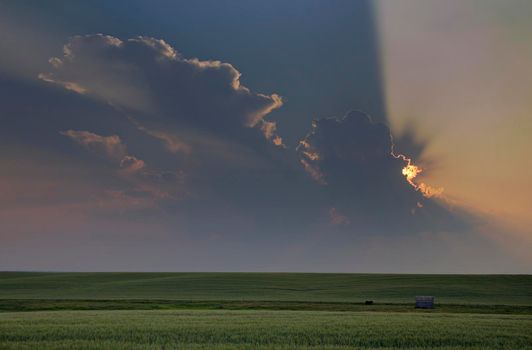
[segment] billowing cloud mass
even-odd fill
[[[63,133],[93,153],[104,154],[122,167],[125,173],[135,173],[134,191],[147,188],[165,209],[176,206],[167,200],[183,196],[160,195],[168,190],[158,190],[153,174],[163,172],[187,174],[187,196],[198,199],[207,208],[220,200],[265,226],[275,217],[281,214],[285,206],[300,208],[301,213],[287,220],[296,225],[302,214],[309,225],[323,221],[348,230],[358,227],[386,229],[382,224],[383,215],[401,231],[431,230],[429,223],[440,220],[447,223],[450,212],[434,202],[426,203],[425,184],[416,184],[411,176],[405,176],[404,171],[414,165],[406,156],[394,154],[391,132],[386,125],[374,122],[362,112],[351,112],[341,119],[329,118],[314,121],[311,131],[299,144],[295,151],[287,149],[277,131],[277,123],[266,119],[269,113],[283,104],[277,94],[267,95],[253,92],[240,84],[240,73],[231,64],[216,61],[185,58],[163,40],[141,37],[125,40],[99,34],[73,37],[64,47],[62,57],[49,59],[54,70],[38,75],[42,80],[57,84],[76,93],[109,104],[137,130],[161,143],[165,147],[142,155],[143,160],[126,153],[125,145],[117,135],[102,137],[91,132],[70,130]],[[274,151],[263,148],[266,141],[281,147]],[[145,164],[160,164],[155,172]],[[301,192],[315,198],[301,197]],[[167,168],[171,158],[173,167]],[[134,146],[135,140],[127,141]]]
[[[105,189],[98,201],[105,203],[105,210],[112,210],[116,207],[126,210],[151,209],[159,207],[160,201],[169,199],[178,200],[182,192],[183,178],[182,173],[149,168],[145,162],[132,155],[127,154],[127,147],[118,135],[102,136],[86,131],[79,131],[69,130],[60,133],[82,146],[89,152],[110,162],[117,170],[116,177],[120,185]]]
[[[180,127],[196,127],[233,133],[237,129],[244,127],[251,128],[257,125],[263,129],[267,139],[274,137],[275,126],[263,120],[266,115],[282,105],[282,98],[276,94],[267,95],[253,92],[240,83],[240,72],[230,64],[214,60],[187,59],[164,41],[147,37],[138,37],[123,41],[113,36],[99,35],[75,36],[64,46],[63,56],[50,59],[53,71],[39,75],[40,79],[63,86],[67,89],[105,101],[118,108],[133,114],[149,131],[153,126],[157,129],[168,128],[169,123],[178,123]],[[151,131],[152,135],[160,138],[169,145],[167,137],[161,137],[162,133]]]
[[[389,128],[381,123],[374,123],[369,116],[361,112],[354,111],[349,113],[342,119],[330,118],[313,121],[312,130],[300,143],[298,147],[298,153],[301,161],[310,175],[321,183],[339,189],[341,193],[355,198],[366,197],[388,197],[403,193],[412,193],[411,188],[401,175],[403,169],[407,164],[405,160],[394,156],[392,139]]]
[[[297,148],[300,163],[311,178],[323,187],[333,208],[330,212],[331,222],[344,224],[354,222],[380,226],[384,216],[387,222],[395,222],[395,231],[412,230],[427,230],[442,229],[441,224],[450,224],[449,218],[454,216],[436,202],[426,200],[433,194],[428,192],[430,187],[424,183],[418,185],[412,181],[417,174],[406,176],[405,171],[413,167],[411,160],[404,156],[394,154],[393,140],[389,129],[385,124],[373,122],[369,116],[361,112],[352,111],[342,118],[327,118],[313,121],[311,132],[300,142]]]
[[[129,125],[127,130],[118,132],[125,136],[101,136],[91,131],[68,130],[63,133],[91,153],[103,156],[119,165],[122,170],[120,176],[135,174],[126,178],[136,192],[140,188],[156,199],[161,210],[171,207],[184,197],[198,198],[215,195],[239,177],[243,189],[234,189],[236,198],[241,190],[245,195],[240,201],[245,202],[255,197],[244,184],[262,183],[264,188],[276,188],[276,183],[260,178],[271,159],[267,145],[284,146],[276,130],[276,123],[265,119],[266,115],[282,105],[282,99],[276,94],[267,95],[255,92],[240,84],[240,73],[231,64],[213,60],[187,59],[162,40],[145,37],[138,37],[124,41],[113,37],[100,34],[74,37],[63,47],[63,56],[49,59],[53,71],[39,74],[41,81],[55,84],[100,104],[109,105]],[[158,142],[164,147],[146,146],[147,138]],[[134,151],[135,156],[126,152],[125,142]],[[186,190],[183,186],[185,175],[190,181]],[[208,177],[212,173],[216,173],[217,177]]]

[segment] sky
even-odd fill
[[[0,270],[79,271],[264,271],[453,273],[532,273],[532,186],[530,94],[532,90],[532,4],[526,0],[395,0],[193,1],[90,1],[0,1]]]

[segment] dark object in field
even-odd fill
[[[373,301],[371,300],[366,300],[365,303],[365,305],[373,305]]]
[[[417,308],[421,308],[430,309],[434,308],[434,297],[432,296],[416,296],[416,300],[415,307]]]

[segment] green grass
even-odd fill
[[[322,312],[306,311],[244,311],[206,310],[168,311],[77,311],[14,313],[0,313],[0,349],[9,349],[216,349],[419,349],[532,349],[532,316],[513,315],[436,314]]]
[[[87,300],[23,299],[6,299],[0,301],[0,312],[29,311],[91,310],[188,310],[192,309],[215,310],[283,310],[306,311],[340,311],[363,312],[373,311],[382,312],[439,313],[460,313],[532,315],[532,306],[514,305],[489,305],[483,304],[479,305],[465,304],[436,304],[435,309],[415,309],[412,303],[404,304],[393,303],[366,305],[362,303],[320,302],[274,301],[215,301],[147,300],[128,299],[116,300]]]
[[[378,303],[412,303],[415,295],[434,295],[437,302],[442,304],[503,305],[523,305],[532,306],[532,276],[528,275],[405,275],[383,274],[306,274],[284,273],[38,273],[4,272],[0,274],[0,299],[126,299],[220,301],[292,301],[358,303],[371,299]]]
[[[444,350],[483,349],[532,349],[532,275],[428,275],[245,273],[36,273],[2,272],[0,278],[0,349],[248,349],[252,350],[281,349],[440,349]],[[435,295],[437,304],[435,310],[418,310],[413,307],[415,295]],[[373,300],[375,305],[364,305],[364,300]]]

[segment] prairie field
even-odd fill
[[[532,276],[401,275],[316,274],[171,273],[0,273],[0,349],[447,349],[532,349]],[[414,309],[414,296],[423,294],[436,296],[436,308],[432,310]],[[374,300],[374,305],[364,305],[364,300]]]
[[[368,299],[381,303],[412,303],[415,295],[435,295],[437,303],[452,304],[517,305],[532,305],[532,276],[526,275],[427,275],[405,274],[348,274],[304,273],[51,273],[29,272],[0,272],[0,299],[130,299],[207,301],[211,300],[250,301],[346,302],[351,303],[362,302]]]

